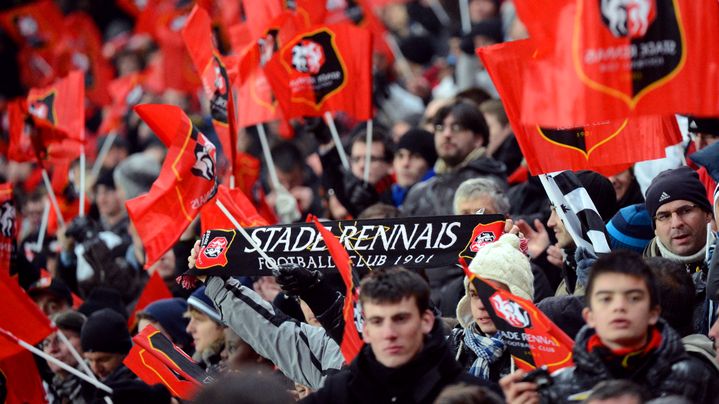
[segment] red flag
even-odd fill
[[[328,26],[324,26],[298,34],[281,48],[277,54],[264,66],[265,73],[287,119],[303,116],[322,116],[325,111],[343,111],[360,120],[367,120],[372,118],[371,85],[371,34],[367,30],[346,23]]]
[[[16,337],[32,345],[39,343],[54,331],[49,320],[32,300],[8,274],[0,271],[0,294],[3,298],[4,307],[0,312],[0,329],[10,332]],[[0,359],[15,355],[24,349],[13,340],[4,335],[0,335]]]
[[[346,0],[348,1],[334,3],[333,6],[326,10],[327,14],[325,21],[326,24],[333,24],[341,22],[348,22],[360,27],[368,29],[372,33],[373,49],[376,54],[382,55],[387,63],[390,64],[394,62],[394,54],[386,41],[385,36],[387,33],[384,24],[377,18],[372,9],[377,5],[371,4],[378,0]]]
[[[35,157],[29,128],[26,127],[26,120],[27,108],[24,99],[16,99],[8,102],[8,127],[9,135],[8,158],[10,160],[20,162],[34,161]]]
[[[150,304],[158,300],[174,297],[157,270],[150,277],[138,299],[134,309],[128,320],[128,328],[132,330],[137,324],[136,314],[141,311]]]
[[[61,32],[63,16],[60,10],[52,0],[43,0],[13,8],[0,14],[0,23],[6,33],[11,36],[20,47],[26,47],[34,49],[52,48],[61,35]]]
[[[32,88],[27,97],[28,111],[42,123],[61,132],[68,138],[79,141],[84,141],[84,83],[83,74],[78,71],[72,71],[67,76],[44,88]]]
[[[526,125],[521,122],[522,87],[527,85],[526,67],[535,52],[533,43],[529,40],[520,40],[478,49],[477,53],[493,81],[500,95],[514,132],[532,175],[569,169],[574,170],[589,169],[601,171],[617,166],[664,157],[666,147],[682,141],[675,117],[646,116],[563,129],[555,129],[543,128],[536,125]]]
[[[622,2],[601,2],[594,0],[565,1],[562,8],[546,7],[530,17],[541,21],[546,27],[556,22],[557,28],[553,52],[543,54],[527,68],[523,97],[522,118],[523,122],[553,127],[572,127],[585,124],[642,115],[667,115],[678,113],[705,116],[719,115],[719,59],[719,4],[715,1],[673,0],[641,1],[631,7]]]
[[[256,157],[244,152],[239,152],[237,158],[234,171],[235,173],[236,187],[242,190],[247,196],[252,195],[252,191],[253,187],[260,177],[261,163]]]
[[[132,107],[140,101],[145,92],[143,86],[145,75],[141,73],[132,73],[111,81],[106,89],[112,100],[111,106],[107,107],[100,127],[97,132],[102,135],[112,132],[118,132],[122,126],[124,117]]]
[[[214,127],[230,166],[234,166],[237,144],[237,130],[235,116],[234,101],[230,79],[222,57],[217,49],[213,44],[213,35],[211,29],[211,20],[206,10],[196,5],[193,9],[182,31],[182,36],[193,63],[201,78],[205,93],[210,99],[210,111]]]
[[[175,106],[146,104],[133,108],[155,133],[169,148],[159,177],[154,183],[149,193],[127,201],[126,205],[129,215],[143,242],[147,256],[146,269],[155,263],[179,238],[182,233],[197,215],[204,204],[213,197],[217,190],[216,173],[215,146],[201,133],[194,127],[189,119],[180,108]]]
[[[344,329],[342,341],[340,347],[346,362],[349,363],[354,359],[361,349],[363,344],[355,324],[354,315],[355,304],[357,301],[356,291],[353,283],[352,266],[352,262],[347,252],[336,237],[320,223],[315,216],[312,220],[319,233],[321,234],[331,256],[346,286],[345,297],[343,308]]]
[[[475,276],[467,267],[466,263],[462,258],[461,262],[466,275],[475,287],[500,335],[507,333],[507,338],[503,338],[519,368],[528,371],[541,366],[547,366],[549,373],[572,365],[572,350],[574,342],[530,301],[514,295],[507,291],[498,289],[480,277]],[[508,335],[519,335],[515,340]]]
[[[144,382],[150,385],[163,384],[173,396],[185,400],[192,400],[198,390],[198,386],[193,382],[182,379],[158,358],[149,351],[143,348],[138,345],[134,345],[124,360],[123,363]]]
[[[268,226],[269,224],[257,211],[252,203],[240,188],[230,189],[223,185],[219,185],[216,200],[222,203],[243,228],[247,227]],[[214,200],[206,204],[201,211],[201,225],[203,234],[210,229],[234,229],[235,227],[219,208]]]
[[[17,237],[17,222],[16,211],[13,199],[13,189],[11,183],[2,183],[0,186],[0,273],[10,276],[10,263],[13,250]]]
[[[3,401],[4,404],[46,403],[46,397],[41,378],[34,359],[32,353],[23,349],[22,351],[14,355],[0,360],[0,386],[2,386],[2,393],[6,394]]]

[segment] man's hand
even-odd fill
[[[277,282],[288,295],[298,296],[303,292],[320,282],[322,276],[320,272],[316,270],[312,270],[295,265],[284,265],[273,271]]]
[[[534,221],[534,226],[536,227],[536,231],[524,220],[521,219],[516,223],[520,230],[528,240],[528,250],[531,257],[535,258],[541,254],[550,244],[550,240],[548,232],[540,220],[536,219]]]
[[[540,403],[540,397],[538,392],[536,383],[528,382],[522,382],[522,380],[526,375],[526,371],[518,370],[500,379],[499,383],[508,404],[536,404]]]
[[[552,264],[562,269],[563,265],[564,259],[564,254],[561,248],[560,248],[555,245],[551,245],[547,250],[547,260]]]
[[[189,256],[188,257],[188,268],[191,269],[195,267],[196,260],[198,253],[199,255],[200,247],[200,240],[197,240],[194,245]],[[204,283],[206,279],[207,275],[197,275],[197,279],[202,282]]]

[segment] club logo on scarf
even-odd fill
[[[633,108],[644,94],[670,81],[684,67],[686,56],[686,41],[679,17],[678,3],[672,0],[582,0],[577,2],[577,12],[580,16],[575,20],[573,55],[575,68],[581,80],[591,88],[620,99]]]
[[[472,236],[467,245],[461,253],[460,256],[470,261],[482,246],[494,242],[502,232],[504,227],[504,220],[487,224],[480,224],[475,227],[473,231]]]
[[[199,251],[195,266],[199,269],[204,269],[215,266],[225,266],[228,262],[227,255],[227,251],[235,236],[235,230],[222,232],[225,235],[215,236]],[[209,238],[209,231],[202,237],[205,238]]]
[[[517,328],[525,328],[531,325],[530,317],[526,310],[525,310],[517,303],[513,301],[504,299],[499,294],[495,294],[489,299],[497,315],[511,325]]]
[[[56,120],[56,114],[54,106],[56,96],[55,91],[51,91],[50,93],[43,97],[35,100],[29,101],[28,105],[28,109],[29,113],[38,118],[49,121],[50,123],[55,124]]]
[[[346,83],[346,69],[336,48],[333,32],[326,26],[316,31],[298,38],[294,44],[283,49],[282,60],[293,74],[290,85],[293,100],[304,101],[318,107],[327,98],[341,89]]]
[[[224,123],[228,122],[227,108],[228,104],[229,84],[229,78],[225,67],[217,55],[213,55],[211,64],[212,72],[214,79],[212,85],[214,88],[212,99],[210,101],[211,116],[216,121]]]
[[[14,232],[15,222],[15,209],[11,201],[4,201],[0,207],[0,234],[4,237],[12,237]]]

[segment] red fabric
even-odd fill
[[[136,314],[141,311],[150,304],[158,300],[171,298],[174,297],[157,270],[150,277],[138,299],[134,309],[128,320],[128,327],[131,331],[137,323]]]
[[[244,152],[239,152],[236,160],[235,171],[235,186],[243,191],[247,196],[252,195],[252,189],[254,185],[260,178],[261,162],[253,156]]]
[[[5,32],[21,47],[36,49],[52,48],[59,39],[62,34],[61,30],[62,26],[60,23],[63,19],[62,13],[52,0],[43,0],[13,8],[0,14],[0,23]],[[21,26],[25,28],[22,31]]]
[[[360,120],[369,120],[372,116],[371,87],[372,83],[371,70],[371,36],[370,31],[344,23],[320,27],[300,33],[284,45],[280,49],[264,67],[264,71],[271,86],[287,119],[304,116],[322,116],[324,112],[343,111]]]
[[[697,171],[700,180],[705,187],[707,192],[707,198],[712,205],[714,201],[713,199],[714,197],[713,193],[718,183],[711,176],[705,167],[700,167]]]
[[[16,211],[13,200],[13,188],[11,183],[2,183],[0,186],[0,273],[10,276],[10,261],[12,249],[17,237],[18,225]]]
[[[146,268],[155,263],[179,238],[182,233],[197,215],[204,204],[213,197],[217,189],[216,174],[215,146],[201,133],[196,130],[189,119],[180,108],[175,106],[146,104],[133,108],[168,148],[167,154],[159,177],[154,183],[149,193],[127,201],[126,206],[130,217],[143,243],[147,257]]]
[[[312,220],[315,226],[320,233],[335,264],[346,286],[343,310],[344,328],[342,341],[340,347],[346,363],[350,363],[354,359],[361,349],[363,344],[356,326],[354,318],[354,310],[357,297],[352,274],[352,262],[347,252],[336,237],[320,223],[315,216]]]
[[[42,381],[33,356],[29,351],[21,350],[23,351],[14,355],[0,360],[0,378],[5,380],[0,381],[0,385],[3,385],[3,390],[8,394],[5,398],[4,404],[46,403],[45,392],[43,388]]]
[[[84,141],[84,99],[85,93],[83,73],[79,71],[72,71],[65,77],[57,81],[50,86],[42,88],[34,88],[29,91],[27,98],[28,111],[41,122],[59,131],[68,138],[79,141]]]
[[[162,334],[154,326],[149,325],[144,328],[136,335],[133,338],[134,345],[146,350],[152,354],[166,366],[174,372],[189,381],[199,386],[201,382],[191,377],[180,364],[174,362],[167,353],[158,347],[153,345],[152,339],[155,334]],[[168,348],[173,350],[190,363],[196,365],[194,361],[187,354],[174,344]],[[166,339],[164,335],[160,337]]]
[[[535,51],[534,43],[530,40],[521,40],[478,49],[477,53],[491,77],[500,95],[512,127],[530,171],[534,175],[568,169],[573,170],[589,169],[600,171],[613,171],[619,165],[624,165],[636,162],[664,157],[666,147],[681,142],[681,135],[676,120],[673,116],[662,117],[650,116],[607,122],[559,131],[532,125],[525,125],[521,120],[522,87],[528,85],[526,71]]]
[[[719,88],[719,3],[712,1],[680,0],[656,2],[646,2],[649,7],[645,14],[635,8],[636,15],[624,9],[612,9],[602,14],[600,2],[593,0],[563,1],[556,7],[536,4],[532,15],[523,15],[524,3],[539,3],[533,0],[517,0],[519,16],[523,21],[536,20],[528,26],[530,37],[540,41],[545,38],[556,45],[551,49],[545,50],[528,66],[525,79],[521,115],[523,122],[551,127],[570,127],[632,116],[686,114],[704,116],[719,116],[719,93],[714,89]],[[556,27],[556,32],[550,29],[537,32],[535,26]],[[624,24],[629,34],[618,33]],[[621,17],[627,20],[625,24],[620,23]]]
[[[20,162],[35,161],[35,156],[29,131],[25,127],[26,110],[27,110],[25,99],[16,99],[8,102],[8,126],[9,134],[8,159],[14,161]]]
[[[49,320],[32,300],[8,274],[0,271],[0,296],[3,296],[4,309],[0,311],[0,329],[11,333],[16,337],[32,345],[38,344],[54,331]],[[24,350],[20,345],[0,332],[0,359],[12,356]]]
[[[241,189],[237,188],[233,189],[220,185],[215,199],[206,204],[201,211],[201,227],[203,233],[211,229],[234,229],[235,227],[231,222],[219,208],[215,201],[220,201],[243,228],[248,227],[269,226],[268,221],[259,214],[254,206]]]
[[[373,51],[383,57],[387,64],[391,64],[395,61],[394,54],[385,39],[387,33],[384,25],[377,17],[372,10],[377,6],[373,3],[377,0],[355,0],[353,5],[348,2],[336,2],[339,7],[326,10],[327,16],[324,23],[331,24],[342,22],[353,23],[359,27],[368,29],[372,34]]]
[[[112,132],[119,132],[123,125],[123,118],[128,113],[128,109],[138,103],[144,93],[143,84],[145,79],[145,75],[141,73],[132,73],[114,80],[109,83],[107,89],[112,101],[104,116],[98,132],[101,135],[106,135]]]
[[[123,363],[144,382],[150,385],[162,384],[166,387],[172,396],[180,398],[184,400],[192,400],[198,390],[198,386],[191,382],[182,379],[158,358],[149,351],[143,348],[138,345],[134,345],[124,360]]]
[[[651,352],[659,347],[662,341],[662,336],[660,331],[656,327],[652,327],[650,333],[650,337],[646,344],[641,349],[637,350],[627,348],[617,349],[619,350],[610,349],[613,355],[619,357],[634,356],[638,354],[643,355]],[[602,342],[598,334],[593,334],[587,342],[587,351],[591,352],[597,348],[606,346]]]

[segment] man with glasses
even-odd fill
[[[652,220],[655,236],[644,250],[644,257],[659,256],[682,263],[693,278],[696,287],[698,300],[704,300],[708,271],[706,247],[713,245],[715,237],[709,226],[713,219],[712,207],[707,198],[707,191],[700,181],[697,173],[687,166],[661,172],[651,183],[646,194],[646,206]],[[696,327],[703,330],[706,325],[701,318],[695,321]]]

